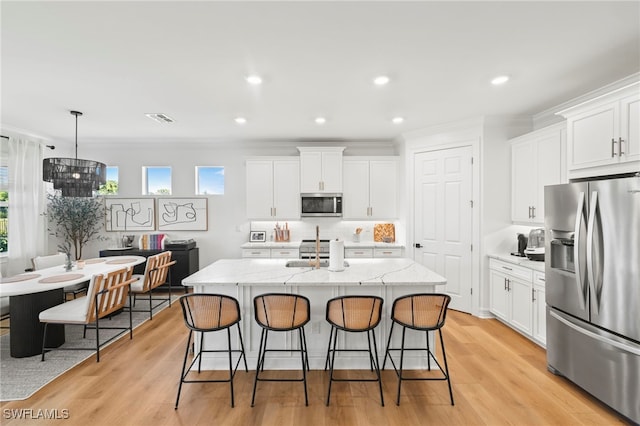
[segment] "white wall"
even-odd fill
[[[246,217],[245,173],[245,158],[259,156],[299,155],[296,146],[317,146],[321,144],[309,142],[288,142],[270,141],[215,143],[184,143],[177,141],[171,142],[116,144],[83,144],[79,150],[79,157],[101,161],[110,166],[119,166],[119,197],[140,197],[142,186],[142,166],[172,166],[172,195],[186,197],[195,195],[195,166],[225,166],[225,194],[208,196],[208,231],[184,231],[167,233],[170,238],[194,238],[200,250],[200,268],[218,259],[240,257],[242,243],[247,242],[251,224]],[[390,141],[361,141],[363,142],[336,143],[332,145],[346,146],[345,155],[396,155],[396,149]],[[97,256],[100,249],[115,245],[121,234],[111,232],[106,234],[112,241],[94,241],[85,248],[84,258]],[[46,153],[50,156],[63,156],[64,148]],[[345,230],[356,226],[348,223],[343,226]],[[305,219],[304,224],[310,225],[311,221]],[[64,155],[73,155],[70,151]],[[55,251],[54,242],[51,249]]]

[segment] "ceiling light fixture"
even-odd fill
[[[250,75],[246,77],[246,80],[249,84],[254,85],[259,85],[262,83],[262,79],[260,76],[256,75]]]
[[[385,75],[383,75],[375,77],[373,81],[375,85],[380,86],[381,86],[385,85],[389,83],[390,79],[389,77]]]
[[[78,145],[77,140],[78,118],[83,113],[76,111],[70,111],[71,114],[75,116],[75,158],[47,158],[43,159],[43,181],[52,182],[55,189],[61,191],[63,197],[92,197],[95,191],[99,190],[101,185],[106,183],[106,165],[102,163],[91,160],[78,159],[77,156]]]
[[[316,124],[321,125],[325,124],[326,122],[326,118],[322,117],[318,117],[314,120]]]
[[[145,116],[157,122],[162,123],[173,123],[174,121],[172,118],[165,114],[161,113],[145,113]]]
[[[247,121],[246,118],[242,117],[236,117],[234,120],[236,123],[242,125],[242,124],[246,124]]]
[[[491,84],[496,85],[501,85],[505,83],[509,80],[509,76],[507,75],[502,75],[496,77],[491,80]]]
[[[395,124],[400,124],[404,122],[404,118],[399,116],[392,118],[392,122]]]

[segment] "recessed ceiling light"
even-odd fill
[[[260,85],[262,82],[262,78],[258,75],[250,75],[246,77],[246,80],[249,84],[254,85]]]
[[[395,124],[400,124],[404,122],[404,118],[399,116],[392,118],[392,122]]]
[[[380,86],[388,84],[390,80],[388,76],[384,75],[381,75],[374,78],[373,82],[375,83],[373,84]]]
[[[241,125],[246,123],[247,122],[246,118],[242,117],[237,117],[233,120],[238,124],[242,124]]]
[[[509,76],[507,75],[500,75],[502,76],[498,76],[491,80],[491,84],[496,85],[501,85],[505,83],[509,80]]]
[[[324,117],[319,117],[315,118],[315,123],[319,125],[325,124],[326,122],[326,118]]]

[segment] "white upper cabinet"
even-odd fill
[[[638,171],[640,167],[640,82],[631,85],[557,113],[567,118],[567,140],[568,172],[569,178],[580,178]]]
[[[299,159],[295,158],[283,158],[281,159],[249,159],[246,163],[246,172],[247,218],[252,219],[296,219],[300,217]]]
[[[397,217],[397,199],[398,189],[397,185],[398,179],[397,174],[398,162],[396,158],[374,159],[364,159],[356,157],[345,157],[343,164],[343,219],[392,219]]]
[[[300,155],[300,192],[305,193],[343,193],[343,178],[342,163],[344,147],[299,147]]]
[[[512,180],[512,204],[511,217],[513,222],[521,222],[539,224],[544,223],[544,186],[566,182],[566,160],[565,123],[561,123],[519,137],[511,140]]]

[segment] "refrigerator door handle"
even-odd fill
[[[576,218],[574,234],[575,238],[574,246],[575,282],[578,288],[580,306],[582,310],[586,310],[586,295],[584,281],[581,270],[582,269],[580,253],[581,231],[585,213],[585,193],[580,191],[576,214]]]
[[[595,238],[594,229],[596,223],[598,210],[598,191],[593,191],[591,195],[591,200],[589,217],[587,231],[587,266],[588,280],[592,295],[595,301],[593,305],[595,313],[598,315],[600,303],[599,297],[600,293],[597,288],[595,269],[594,261],[593,257],[594,243]]]
[[[631,353],[635,355],[640,356],[640,350],[615,340],[609,339],[598,334],[590,331],[584,328],[579,326],[557,314],[556,312],[550,311],[549,315],[553,317],[567,326],[578,332],[603,343],[610,345],[619,349],[626,352]]]

